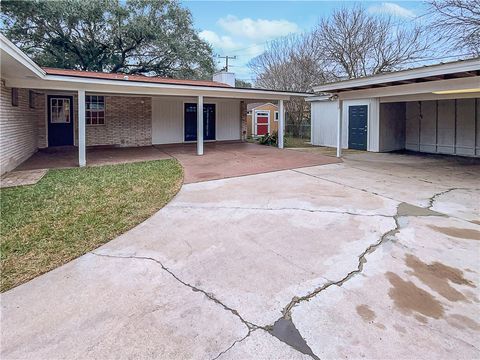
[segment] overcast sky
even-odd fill
[[[199,1],[183,1],[183,5],[191,10],[194,20],[194,25],[200,32],[200,36],[211,44],[216,54],[237,56],[237,60],[230,61],[232,66],[230,70],[236,73],[238,78],[251,81],[253,76],[246,65],[250,59],[262,53],[267,42],[273,39],[293,33],[299,33],[310,29],[323,17],[328,17],[335,8],[346,6],[353,6],[356,2],[346,1]],[[363,6],[371,13],[382,13],[392,15],[400,21],[411,23],[426,10],[422,1],[393,1],[389,2],[375,1],[362,1]],[[217,59],[219,68],[224,67],[224,60]]]

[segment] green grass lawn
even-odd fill
[[[1,202],[1,240],[0,244],[1,274],[1,292],[6,291],[94,249],[130,229],[150,216],[171,200],[181,186],[183,175],[182,166],[175,160],[161,160],[139,163],[70,169],[51,170],[35,185],[0,190]]]

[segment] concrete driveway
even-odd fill
[[[147,221],[95,251],[2,295],[2,359],[26,358],[39,359],[79,358],[124,359],[128,358],[261,359],[347,358],[404,359],[471,359],[480,357],[479,279],[480,269],[480,166],[478,162],[439,157],[381,154],[348,155],[344,163],[275,172],[185,185],[173,201]]]

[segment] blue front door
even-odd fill
[[[197,104],[193,103],[186,103],[184,109],[184,117],[185,121],[184,128],[184,141],[197,141]],[[216,140],[215,127],[215,104],[204,104],[203,111],[204,140]]]
[[[348,146],[350,149],[367,150],[367,137],[368,131],[367,127],[368,113],[368,105],[361,105],[359,106],[349,106],[349,112],[348,114],[349,118]]]
[[[47,97],[48,107],[48,146],[62,146],[73,145],[73,97],[60,95],[50,95]]]

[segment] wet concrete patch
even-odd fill
[[[400,203],[397,209],[397,215],[400,216],[444,216],[444,215],[435,211],[425,208],[413,205],[408,203],[403,202],[401,203]]]
[[[357,313],[364,321],[369,322],[374,320],[376,316],[375,312],[372,310],[371,310],[369,306],[365,304],[364,304],[356,306],[356,311]]]
[[[289,345],[295,349],[302,353],[310,356],[315,359],[319,359],[313,352],[299,332],[295,326],[291,319],[281,318],[275,322],[270,332],[273,336],[277,338],[281,341]]]
[[[444,313],[444,309],[441,303],[435,299],[433,295],[422,289],[417,287],[413,282],[404,280],[399,276],[392,272],[387,272],[385,275],[393,287],[389,291],[389,297],[393,300],[395,305],[401,312],[409,314],[415,312],[431,318],[439,319],[443,317]]]
[[[429,225],[430,228],[436,231],[451,237],[453,237],[472,240],[480,240],[480,232],[479,230],[471,229],[460,228],[450,227],[442,227],[433,225]]]
[[[409,273],[416,277],[433,290],[445,298],[451,301],[466,301],[466,296],[451,286],[449,282],[452,282],[459,285],[463,285],[471,287],[475,287],[472,282],[464,278],[462,270],[445,265],[439,262],[434,262],[430,264],[425,263],[415,256],[407,253],[405,260],[406,265],[413,270]]]

